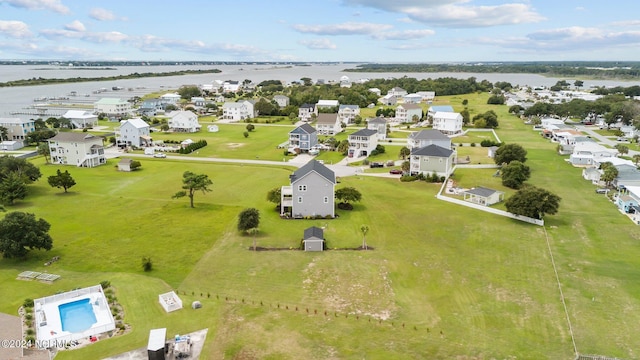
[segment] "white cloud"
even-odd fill
[[[302,40],[298,41],[298,43],[310,49],[335,49],[338,47],[337,46],[327,39],[313,39],[311,40]]]
[[[318,35],[367,35],[392,28],[392,25],[369,23],[347,22],[347,23],[323,25],[308,25],[298,24],[291,26],[297,31],[303,33],[310,33]]]
[[[420,30],[416,30],[394,31],[382,32],[371,35],[374,39],[383,40],[401,40],[418,39],[433,35],[436,33],[433,30],[424,29]]]
[[[19,21],[8,21],[0,20],[0,33],[10,37],[19,38],[26,38],[32,35],[29,29],[28,25],[23,22]]]
[[[99,21],[111,21],[116,20],[116,15],[112,12],[106,9],[100,8],[94,8],[90,10],[89,15],[92,18]]]
[[[640,20],[628,20],[624,21],[620,21],[612,22],[611,26],[626,27],[633,27],[640,26]]]
[[[80,32],[84,32],[86,29],[83,23],[77,20],[73,21],[73,22],[66,25],[65,24],[65,29],[67,30]]]
[[[50,40],[62,39],[66,38],[71,39],[78,39],[93,43],[120,43],[129,39],[128,35],[116,31],[108,32],[82,32],[70,30],[45,29],[40,32],[40,35]]]
[[[53,11],[57,13],[64,14],[70,13],[69,8],[63,5],[60,0],[0,0],[0,4],[5,3],[11,6],[18,8],[22,8],[30,10],[48,10]]]

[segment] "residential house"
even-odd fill
[[[145,121],[139,118],[132,118],[134,119],[123,120],[120,122],[120,126],[115,132],[116,142],[116,146],[121,147],[144,147],[152,145],[152,139],[150,136],[150,127]]]
[[[139,108],[135,110],[136,114],[147,116],[154,116],[160,111],[164,111],[164,104],[162,100],[158,98],[154,98],[152,99],[148,99],[143,101]]]
[[[387,95],[390,95],[388,94],[395,96],[399,98],[401,98],[408,94],[408,93],[406,90],[399,87],[394,87],[387,92]]]
[[[373,150],[377,147],[378,141],[377,130],[367,129],[362,129],[353,133],[348,136],[349,146],[348,153],[348,157],[353,158],[366,157],[370,155]]]
[[[504,192],[484,187],[479,186],[474,188],[467,190],[463,192],[463,196],[464,200],[473,203],[485,206],[488,206],[504,201]]]
[[[283,108],[289,105],[290,101],[289,97],[288,97],[284,95],[275,95],[273,98],[280,108]]]
[[[622,131],[623,135],[624,138],[628,139],[632,139],[636,136],[640,134],[639,130],[634,126],[630,125],[624,125],[620,127],[620,131]]]
[[[559,129],[551,126],[560,126],[558,125],[564,126],[565,124],[563,120],[554,118],[542,118],[540,124],[541,125],[543,129],[552,130]]]
[[[314,146],[318,143],[317,134],[316,129],[312,126],[308,124],[304,124],[289,132],[289,151],[296,152],[300,151],[303,152],[307,152]]]
[[[304,230],[303,237],[304,251],[323,251],[325,242],[323,233],[323,229],[314,226]]]
[[[416,94],[420,95],[422,97],[422,101],[429,103],[431,103],[435,98],[435,91],[418,91]]]
[[[316,108],[315,104],[311,104],[305,103],[306,104],[302,104],[299,108],[299,112],[298,117],[301,121],[308,122],[312,121],[313,117],[312,115],[317,115]]]
[[[462,133],[463,118],[461,114],[456,112],[436,112],[433,117],[432,122],[433,129],[439,130],[445,134],[450,135],[456,135]]]
[[[381,96],[381,90],[378,88],[371,88],[369,89],[368,90],[368,91],[373,93],[377,95],[377,96]]]
[[[301,167],[290,176],[290,185],[281,187],[281,216],[289,216],[297,218],[308,217],[329,217],[333,218],[335,215],[335,192],[336,178],[333,171],[321,163],[315,160],[312,160]]]
[[[177,132],[181,132],[192,133],[200,131],[201,127],[198,121],[198,116],[190,111],[173,111],[167,114],[168,118],[168,124],[170,131]]]
[[[358,105],[339,105],[338,112],[338,116],[341,122],[348,125],[355,123],[355,117],[360,115],[360,109]]]
[[[241,101],[239,102],[225,102],[222,107],[223,112],[222,119],[236,121],[240,121],[254,117],[253,114],[252,105],[250,109],[251,104],[246,101]]]
[[[320,135],[330,135],[332,136],[341,132],[342,131],[341,122],[338,114],[330,113],[320,113],[317,118],[316,127],[317,133]]]
[[[324,100],[320,99],[316,105],[316,110],[319,111],[319,109],[326,108],[324,109],[336,108],[340,105],[338,100]]]
[[[181,97],[179,94],[175,93],[167,93],[160,96],[160,99],[163,104],[163,107],[167,108],[165,107],[168,105],[178,106],[180,101]]]
[[[436,112],[454,112],[453,107],[449,105],[440,105],[436,106],[430,106],[427,112],[426,117],[429,121],[431,121]]]
[[[415,149],[425,147],[429,145],[436,145],[443,148],[448,149],[452,149],[452,142],[450,138],[441,132],[437,130],[426,129],[418,132],[412,132],[408,137],[408,142],[407,147],[410,149]]]
[[[68,132],[61,132],[48,140],[51,161],[53,164],[66,165],[71,165],[81,167],[93,167],[106,164],[106,157],[104,153],[103,141],[101,137],[95,136],[88,133]]]
[[[422,95],[421,95],[414,93],[412,94],[408,94],[404,96],[403,97],[403,102],[406,104],[416,104],[421,102],[422,100]]]
[[[414,122],[416,118],[419,121],[423,116],[422,109],[419,105],[415,104],[402,104],[397,106],[396,111],[395,118],[397,122],[402,123]]]
[[[24,147],[24,143],[22,141],[4,140],[5,141],[0,141],[0,150],[9,151],[13,151],[18,150]]]
[[[596,167],[590,166],[592,167],[587,167],[583,168],[582,175],[582,177],[586,180],[590,181],[594,184],[596,184],[596,185],[600,183],[601,175],[602,175],[601,170],[600,170]]]
[[[640,186],[640,170],[634,165],[623,164],[621,165],[617,165],[615,166],[618,171],[617,177],[612,181],[612,185],[617,188],[625,188],[631,186]]]
[[[369,119],[367,122],[367,129],[376,130],[377,134],[378,140],[384,140],[386,139],[387,129],[387,122],[385,118],[381,117],[375,117],[377,118]]]
[[[412,149],[410,155],[410,174],[417,175],[421,173],[425,175],[434,173],[438,176],[448,177],[452,173],[454,164],[455,163],[456,153],[454,150],[449,149],[432,144],[424,147]]]
[[[190,103],[194,105],[196,107],[203,107],[206,105],[206,101],[204,97],[191,97]]]
[[[568,159],[570,163],[575,166],[590,166],[597,162],[606,161],[607,158],[611,158],[616,156],[618,150],[607,148],[593,141],[589,141],[585,142],[575,143],[573,152]]]
[[[0,140],[5,141],[18,141],[23,146],[28,134],[35,131],[35,121],[31,119],[30,120],[26,120],[19,118],[0,118],[0,126],[7,129],[7,137]]]
[[[352,84],[352,83],[348,76],[344,75],[346,76],[342,76],[340,80],[340,87],[349,88],[351,88]]]
[[[90,111],[80,110],[68,110],[62,117],[70,120],[73,127],[82,129],[87,128],[91,128],[98,125],[98,116]]]
[[[628,186],[623,192],[618,194],[615,198],[616,204],[621,211],[627,214],[635,224],[640,225],[640,186]]]
[[[241,87],[241,83],[238,81],[234,81],[230,80],[228,81],[224,81],[222,85],[222,91],[225,93],[235,93],[239,91]]]
[[[386,95],[378,99],[379,102],[384,105],[388,106],[392,106],[397,104],[398,98],[397,96],[389,94]]]
[[[94,103],[94,112],[97,114],[104,114],[110,118],[119,118],[128,116],[132,111],[131,103],[128,102],[128,101],[117,98],[102,98]]]

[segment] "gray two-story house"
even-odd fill
[[[408,136],[408,140],[407,147],[411,149],[424,147],[430,145],[437,145],[444,148],[448,149],[452,149],[452,142],[450,138],[438,130],[422,130],[418,132],[413,132]]]
[[[300,126],[289,132],[289,151],[293,152],[297,152],[299,151],[294,149],[299,149],[300,152],[307,152],[314,146],[318,143],[317,133],[316,129],[312,126],[308,124],[304,124]]]
[[[335,173],[330,169],[316,160],[312,160],[294,172],[290,177],[290,185],[281,187],[281,216],[298,218],[309,217],[329,217],[333,218],[335,215],[335,190],[336,180]]]

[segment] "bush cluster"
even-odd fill
[[[498,142],[488,139],[485,139],[480,142],[481,147],[487,147],[498,146],[498,148],[501,144],[502,143]]]
[[[185,147],[178,150],[178,153],[183,154],[188,154],[196,150],[204,147],[208,145],[207,144],[206,140],[200,140],[190,144]]]

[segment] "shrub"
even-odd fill
[[[25,340],[28,345],[32,345],[35,344],[36,340],[36,337],[32,335],[30,335],[25,337]]]
[[[480,146],[483,147],[499,146],[502,144],[499,142],[497,142],[490,139],[485,139],[481,141]]]
[[[110,281],[104,280],[105,281],[101,281],[100,284],[103,290],[109,288],[110,286]]]
[[[244,131],[246,132],[243,132],[243,136],[246,138],[250,137],[249,136],[249,132],[248,131]]]
[[[471,147],[475,147],[476,145],[475,141],[474,143],[473,141],[470,145]]]
[[[31,327],[33,325],[33,321],[31,320],[26,320],[25,323],[27,327]]]
[[[403,175],[400,177],[400,181],[403,182],[410,182],[415,181],[418,179],[414,176],[410,175]]]
[[[183,148],[179,148],[178,153],[183,154],[188,154],[194,151],[204,147],[208,145],[206,140],[200,140],[192,143]]]
[[[153,266],[152,259],[149,257],[143,257],[142,260],[142,267],[145,272],[148,272],[152,270]]]
[[[23,305],[26,308],[32,308],[34,305],[34,300],[29,298],[28,298],[24,300]]]
[[[26,321],[27,320],[31,320],[33,319],[33,315],[31,313],[27,313],[25,316]]]
[[[35,330],[33,328],[29,328],[26,330],[26,334],[29,335],[33,335],[35,334]]]

